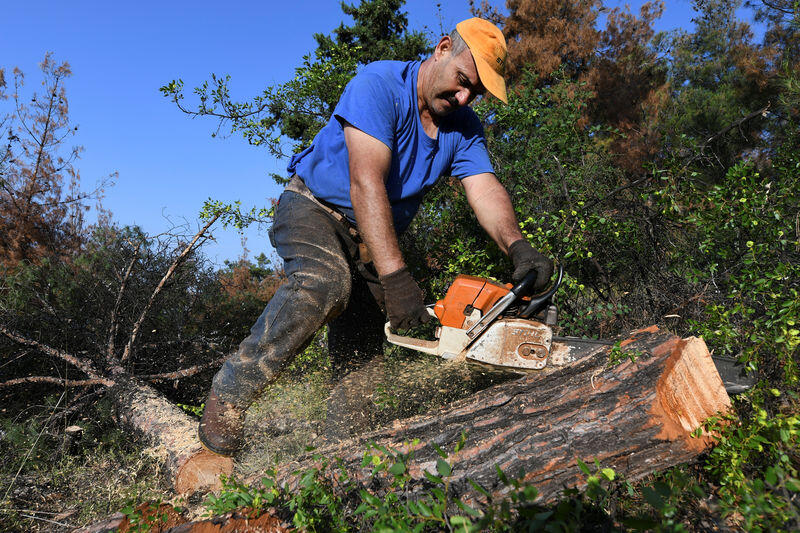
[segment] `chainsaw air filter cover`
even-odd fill
[[[442,326],[465,329],[472,325],[465,323],[475,310],[480,310],[480,316],[485,315],[501,298],[510,292],[511,284],[504,285],[484,278],[466,275],[458,275],[453,282],[447,292],[444,299],[440,300],[435,304],[434,311]]]

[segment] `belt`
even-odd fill
[[[371,258],[367,246],[363,241],[356,227],[339,211],[313,195],[304,182],[301,177],[295,174],[291,178],[284,190],[294,192],[305,197],[317,205],[325,211],[345,228],[350,236],[358,246],[359,256],[359,260],[363,263],[371,263]]]

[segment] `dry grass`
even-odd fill
[[[4,449],[0,463],[0,496],[8,494],[0,504],[0,531],[64,531],[74,527],[85,525],[118,511],[130,500],[141,501],[163,497],[168,491],[159,474],[160,465],[157,459],[126,439],[123,433],[108,425],[107,418],[103,417],[105,406],[95,408],[91,418],[107,422],[96,423],[87,416],[77,422],[84,428],[82,438],[70,439],[63,431],[63,425],[42,426],[42,421],[51,411],[43,406],[41,412],[26,419],[7,419],[0,421],[4,430],[0,442]]]

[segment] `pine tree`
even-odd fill
[[[24,95],[24,74],[18,69],[13,70],[13,86],[11,94],[7,94],[4,76],[0,73],[0,100],[8,103],[9,112],[0,116],[0,125],[7,140],[0,153],[0,266],[12,267],[21,261],[35,262],[46,257],[67,257],[79,248],[85,235],[84,212],[89,209],[86,200],[101,193],[102,188],[89,195],[80,191],[80,174],[73,164],[80,154],[81,147],[66,148],[65,143],[78,129],[70,122],[68,102],[64,85],[71,72],[67,62],[58,64],[49,53],[40,65],[43,78],[41,91],[32,93],[29,100]]]

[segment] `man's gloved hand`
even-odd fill
[[[511,259],[514,266],[514,271],[512,275],[512,279],[515,285],[523,280],[530,271],[535,269],[537,272],[537,277],[536,282],[533,288],[533,293],[538,292],[545,288],[549,282],[554,270],[553,262],[549,258],[537,251],[524,239],[520,239],[511,244],[508,249],[508,254]]]
[[[429,322],[430,318],[423,301],[423,293],[409,272],[407,266],[384,276],[379,277],[385,293],[385,303],[386,311],[392,329],[406,329]]]

